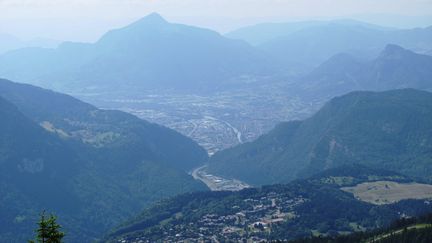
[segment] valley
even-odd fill
[[[305,119],[324,104],[324,99],[307,100],[302,98],[290,89],[290,84],[274,84],[268,85],[256,84],[251,87],[201,95],[187,94],[156,90],[147,92],[125,93],[77,93],[71,94],[104,109],[116,109],[131,113],[141,118],[173,129],[193,139],[200,145],[205,148],[210,156],[219,151],[245,142],[249,142],[272,129],[275,125],[283,121]]]
[[[395,6],[363,6],[347,3],[292,3],[285,5],[280,1],[248,4],[219,1],[118,1],[102,4],[71,0],[72,6],[58,0],[42,12],[43,3],[4,3],[0,0],[0,19],[5,8],[9,17],[0,22],[18,29],[16,33],[0,33],[0,191],[0,242],[117,243],[172,242],[222,242],[379,243],[432,242],[432,214],[425,216],[432,211],[432,32],[431,19],[405,26],[387,16],[398,9],[411,9],[409,13],[421,17],[421,11],[414,11],[413,2]],[[43,26],[33,26],[31,13],[57,12],[64,6],[68,14],[58,13],[77,25],[72,28],[59,19],[49,17]],[[214,22],[235,22],[259,14],[270,18],[234,25],[223,31],[200,17],[221,15]],[[378,14],[390,24],[347,15],[359,11]],[[85,17],[106,22],[110,18],[124,19],[122,23],[107,23],[103,30],[87,19],[79,23]],[[56,22],[67,35],[59,38],[49,22]],[[425,3],[414,7],[430,15],[432,4]],[[98,35],[84,40],[85,28]],[[197,20],[177,19],[177,12],[188,18],[196,15]],[[52,33],[34,42],[43,32],[40,27]],[[21,29],[9,20],[26,23]],[[299,20],[282,19],[298,15]],[[25,16],[13,11],[16,6]],[[357,6],[351,10],[344,4]],[[183,6],[170,6],[176,2]]]

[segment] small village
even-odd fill
[[[273,227],[296,217],[295,208],[308,200],[302,197],[289,198],[287,195],[270,192],[266,196],[259,198],[248,198],[243,200],[243,206],[233,206],[233,213],[221,215],[217,214],[206,214],[194,223],[176,225],[164,232],[163,242],[258,242],[267,242],[267,238]],[[141,243],[148,242],[152,242],[152,240],[140,237],[132,240],[120,240],[117,242],[137,242]]]

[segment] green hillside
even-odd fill
[[[290,243],[342,243],[346,242],[355,243],[410,243],[414,242],[419,243],[427,243],[432,241],[432,214],[427,214],[417,217],[407,218],[403,218],[395,221],[388,227],[383,228],[371,231],[352,234],[343,236],[329,237],[314,237],[290,241]]]
[[[187,172],[207,159],[207,153],[191,140],[170,129],[146,122],[123,112],[102,110],[65,95],[27,85],[18,84],[5,80],[0,80],[1,113],[0,180],[1,203],[0,238],[8,242],[22,242],[30,238],[34,224],[39,212],[44,209],[57,214],[67,234],[66,240],[76,242],[89,242],[99,237],[105,231],[157,200],[180,193],[207,189],[204,185],[194,180]]]
[[[214,174],[236,178],[255,185],[278,183],[285,182],[310,175],[323,170],[345,164],[359,163],[374,168],[387,169],[428,181],[432,180],[431,174],[432,168],[431,158],[432,114],[432,94],[428,92],[407,89],[383,92],[354,92],[331,100],[313,116],[303,121],[286,122],[279,125],[267,134],[250,143],[243,144],[217,153],[210,159],[209,171]]]

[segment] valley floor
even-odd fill
[[[230,179],[224,178],[207,173],[205,169],[206,169],[207,165],[205,165],[194,169],[191,173],[191,175],[195,178],[193,179],[199,180],[206,184],[209,188],[210,190],[215,191],[237,191],[242,190],[242,189],[251,187],[251,186],[244,182],[234,179]]]
[[[191,138],[207,150],[208,154],[212,155],[218,151],[246,142],[252,141],[270,130],[277,124],[284,121],[304,119],[312,114],[326,101],[322,99],[303,99],[291,91],[289,85],[273,84],[268,86],[263,85],[251,88],[237,89],[212,94],[202,95],[172,93],[163,91],[153,91],[146,93],[141,92],[137,93],[74,93],[73,95],[101,108],[123,110],[146,120],[169,127]]]

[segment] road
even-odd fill
[[[196,130],[197,130],[198,126],[195,122],[191,121],[189,121],[193,126],[193,128],[191,132],[187,134],[189,135],[186,136],[191,137],[192,137],[192,136]]]
[[[218,119],[214,117],[209,116],[205,116],[205,118],[210,119],[221,122],[222,123],[223,123],[233,130],[233,131],[236,135],[237,139],[240,145],[241,144],[243,143],[242,137],[242,134],[238,129],[233,126],[228,122],[223,120]]]

